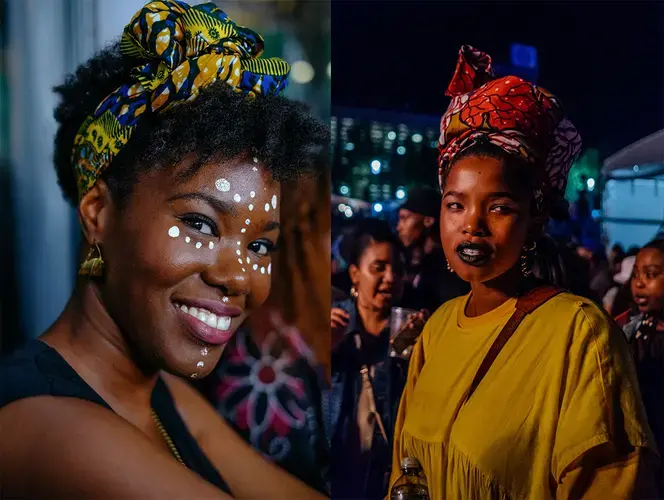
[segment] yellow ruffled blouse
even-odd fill
[[[472,318],[464,315],[469,295],[445,303],[429,320],[414,350],[396,424],[391,485],[400,476],[399,462],[406,456],[416,457],[422,465],[429,485],[430,498],[438,500],[586,498],[630,498],[654,495],[657,453],[641,400],[633,365],[623,333],[593,302],[564,292],[555,297],[526,317],[499,355],[471,398],[464,404],[464,396],[491,344],[514,311],[516,300],[512,299],[487,314]]]

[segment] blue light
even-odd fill
[[[354,143],[350,142],[348,142],[345,146],[346,151],[353,151],[355,147]]]
[[[344,214],[346,218],[351,218],[353,215],[353,211],[351,207],[349,206],[347,206],[344,211]]]
[[[373,210],[377,213],[378,213],[382,212],[383,208],[383,207],[381,203],[375,203],[373,206]]]
[[[338,210],[343,213],[346,209],[347,207],[348,206],[343,203],[342,203],[338,205]]]
[[[639,170],[639,166],[638,165],[634,165],[633,167],[633,171],[636,172],[640,171]]]
[[[404,155],[406,152],[406,148],[403,146],[399,146],[397,149],[397,154],[402,155]]]
[[[601,211],[597,209],[593,209],[591,213],[593,219],[597,219],[601,217]]]
[[[378,160],[373,160],[371,163],[371,172],[376,175],[380,173],[381,171],[382,166],[380,161]]]
[[[423,137],[421,134],[417,133],[415,134],[413,134],[411,138],[414,143],[421,143],[423,139]]]
[[[400,200],[404,199],[406,195],[406,193],[403,187],[399,187],[396,191],[396,198]]]
[[[344,195],[348,195],[349,191],[349,187],[346,185],[341,185],[339,189],[340,193],[340,194]]]
[[[595,187],[596,183],[594,179],[593,178],[589,178],[587,181],[587,186],[589,191],[593,191]]]
[[[390,131],[388,134],[388,139],[391,140],[395,140],[396,138],[396,133],[394,131]]]

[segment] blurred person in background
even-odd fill
[[[407,200],[401,205],[398,215],[397,233],[405,251],[406,266],[404,275],[405,285],[402,303],[406,307],[434,311],[447,300],[466,294],[469,290],[468,285],[453,274],[447,272],[439,234],[439,218],[441,206],[441,198],[438,190],[425,186],[417,186],[409,191]]]
[[[301,179],[281,186],[290,195],[281,200],[280,217],[282,221],[279,250],[273,270],[273,285],[268,300],[229,341],[214,372],[201,381],[201,389],[207,398],[242,437],[265,456],[313,488],[329,496],[329,448],[323,425],[322,408],[322,388],[329,376],[330,338],[328,320],[330,302],[328,281],[330,261],[329,228],[329,206],[321,201],[329,191],[329,178],[321,175],[312,179]]]
[[[616,320],[623,329],[630,342],[636,366],[638,379],[649,422],[654,434],[659,450],[664,449],[664,240],[654,240],[643,247],[636,256],[630,286],[633,298],[633,308],[618,316]],[[660,495],[664,495],[664,476],[660,467]]]
[[[600,245],[592,245],[588,241],[585,246],[579,246],[576,253],[588,263],[588,275],[589,287],[592,293],[592,299],[600,303],[608,291],[612,286],[612,281],[613,271],[610,265],[604,248]]]
[[[432,499],[554,498],[652,498],[655,494],[656,449],[643,407],[627,343],[621,330],[591,301],[532,279],[532,264],[552,205],[563,196],[569,170],[581,147],[580,137],[556,97],[516,76],[494,78],[490,56],[470,46],[461,47],[456,71],[446,93],[453,99],[441,122],[439,174],[443,200],[441,215],[441,240],[450,268],[471,284],[471,294],[445,303],[428,321],[411,356],[407,384],[403,394],[395,429],[392,484],[399,477],[398,464],[406,457],[416,457],[423,467]]]
[[[617,265],[618,271],[613,277],[614,286],[608,290],[602,300],[602,304],[607,313],[613,317],[617,316],[627,310],[630,304],[631,294],[629,285],[636,260],[636,256],[631,256],[623,259]]]
[[[327,395],[326,422],[332,445],[331,484],[332,498],[382,499],[386,495],[391,461],[392,431],[400,396],[406,379],[407,361],[398,357],[389,357],[390,328],[389,324],[391,307],[399,304],[402,292],[403,258],[399,241],[386,221],[376,219],[366,219],[357,224],[353,233],[348,236],[348,250],[349,273],[352,283],[351,298],[333,304],[331,314],[332,346],[332,385]],[[411,318],[413,328],[422,329],[425,313]]]
[[[59,127],[55,142],[55,168],[64,196],[76,207],[84,239],[84,258],[73,295],[57,321],[40,337],[0,362],[0,467],[3,493],[16,498],[229,498],[229,494],[244,498],[324,498],[253,451],[184,379],[208,376],[237,329],[267,298],[271,284],[272,257],[278,238],[281,183],[324,167],[329,149],[329,129],[303,106],[277,95],[286,85],[289,68],[285,61],[259,59],[264,44],[260,35],[233,22],[211,2],[192,7],[182,2],[167,0],[146,4],[129,22],[120,41],[101,51],[56,89],[63,100],[55,112]]]

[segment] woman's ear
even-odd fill
[[[351,264],[348,269],[349,274],[351,281],[354,285],[358,282],[359,278],[359,269],[357,265],[353,264]]]
[[[88,243],[102,242],[104,238],[104,233],[108,228],[109,221],[112,205],[112,199],[107,185],[99,179],[94,186],[83,196],[78,205],[78,216],[82,231]]]

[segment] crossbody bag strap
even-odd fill
[[[472,382],[466,397],[466,402],[470,398],[488,371],[500,352],[507,342],[515,332],[525,317],[553,297],[564,291],[552,285],[543,285],[529,291],[518,299],[516,305],[516,309],[494,341],[482,362]]]

